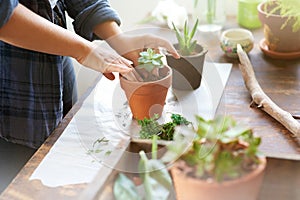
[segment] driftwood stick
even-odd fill
[[[257,81],[255,75],[252,64],[251,63],[247,55],[243,50],[241,46],[238,44],[237,48],[237,52],[239,57],[240,63],[239,67],[242,73],[243,78],[245,83],[245,85],[249,92],[252,97],[253,102],[257,105],[257,107],[261,109],[267,113],[279,122],[290,131],[293,135],[294,136],[298,138],[300,137],[300,123],[296,120],[293,117],[290,113],[282,109],[271,100],[264,92]]]

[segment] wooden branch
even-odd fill
[[[257,81],[255,75],[252,65],[247,55],[243,50],[241,46],[238,43],[237,47],[237,51],[239,58],[241,64],[239,65],[246,87],[250,93],[252,97],[253,101],[257,106],[257,107],[261,109],[267,113],[279,122],[290,131],[293,135],[295,137],[299,138],[300,136],[300,123],[296,120],[293,117],[290,113],[282,109],[271,100],[264,92]]]

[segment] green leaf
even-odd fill
[[[171,118],[174,124],[178,125],[182,125],[182,124],[184,125],[188,125],[192,123],[189,121],[184,117],[179,114],[173,114],[172,113]]]
[[[227,151],[222,151],[224,152],[220,152],[216,157],[214,173],[216,178],[216,180],[220,182],[224,180],[225,176],[227,178],[235,178],[239,176],[239,174],[238,169],[240,168],[241,158],[239,157],[234,157],[231,153]]]
[[[163,156],[161,159],[162,161],[167,163],[172,162],[179,158],[181,156],[186,152],[192,148],[192,142],[195,135],[194,131],[189,127],[184,126],[180,128],[180,132],[175,130],[175,132],[173,138],[173,142],[168,145],[167,146],[168,150]]]
[[[153,70],[155,66],[150,63],[147,63],[137,66],[138,69],[144,69],[149,72],[153,72],[151,71]]]
[[[155,179],[151,178],[149,174],[146,174],[144,183],[145,195],[146,200],[167,200],[169,196],[169,190],[164,187],[161,186]]]
[[[152,60],[152,64],[157,66],[161,66],[162,64],[162,62],[158,60],[159,61],[155,60]]]
[[[172,185],[172,180],[167,170],[165,165],[159,160],[154,159],[148,160],[148,159],[144,151],[140,151],[140,154],[139,152],[141,158],[139,164],[139,169],[140,177],[142,178],[144,187],[146,194],[146,199],[149,200],[163,199],[167,199],[169,195],[169,190],[171,189]]]
[[[152,139],[152,150],[151,148],[152,152],[152,159],[156,159],[155,160],[157,159],[157,154],[158,146],[157,142],[158,136],[156,135],[154,135]]]
[[[190,34],[189,37],[191,40],[193,38],[197,30],[198,25],[199,21],[198,19],[197,19]]]
[[[184,32],[183,32],[185,44],[187,44],[187,42],[185,42],[189,40],[189,32],[187,23],[187,19],[184,24]]]
[[[162,128],[160,124],[156,121],[158,117],[158,115],[154,115],[152,118],[148,119],[146,118],[142,120],[138,120],[138,123],[141,127],[141,129],[139,133],[139,137],[142,139],[151,139],[153,135],[155,135],[159,134],[162,130]]]
[[[184,39],[183,39],[179,30],[172,21],[173,28],[175,32],[176,36],[176,37],[180,46],[184,46]]]
[[[133,182],[123,174],[121,173],[120,173],[117,178],[114,184],[113,189],[114,196],[116,200],[122,200],[126,199],[131,200],[141,200],[140,196],[138,194],[135,186]]]
[[[156,60],[160,60],[163,56],[164,55],[158,54],[154,54],[152,58]]]
[[[150,159],[148,164],[149,164],[148,168],[150,176],[154,179],[164,187],[169,190],[172,186],[172,180],[169,174],[165,165],[159,160]]]
[[[225,137],[232,138],[236,138],[242,135],[246,132],[249,131],[249,128],[241,125],[234,127],[224,132],[223,136]]]
[[[143,57],[148,57],[149,55],[149,53],[145,51],[141,52],[140,51],[140,56]]]

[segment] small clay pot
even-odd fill
[[[165,65],[163,68],[159,69],[164,78],[156,81],[148,82],[141,82],[127,81],[124,77],[120,77],[120,81],[121,87],[124,91],[126,95],[132,113],[134,118],[140,120],[153,117],[156,113],[160,117],[163,111],[168,90],[172,83],[172,71],[169,66]]]
[[[234,28],[223,31],[220,38],[220,46],[221,48],[228,57],[234,58],[238,58],[237,49],[237,44],[240,44],[245,52],[248,53],[253,49],[254,43],[254,39],[253,35],[249,30],[241,28]]]
[[[202,74],[205,57],[207,50],[201,46],[202,45],[197,44],[196,51],[197,52],[195,55],[187,56],[183,56],[179,59],[174,58],[172,55],[166,55],[168,65],[172,68],[173,72],[172,85],[173,88],[179,90],[194,90],[200,87],[202,78]],[[177,49],[178,49],[178,43],[173,46]]]
[[[242,200],[253,200],[257,199],[263,179],[264,174],[266,166],[266,160],[265,156],[260,158],[260,163],[257,168],[252,171],[248,174],[236,179],[222,182],[223,183],[214,182],[210,182],[203,180],[194,178],[186,175],[182,171],[175,163],[170,169],[172,176],[176,192],[177,200],[197,200],[201,198],[208,200]]]

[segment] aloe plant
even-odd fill
[[[252,130],[245,126],[238,124],[232,117],[226,116],[220,116],[212,120],[206,120],[199,116],[196,116],[197,124],[197,128],[188,128],[184,127],[176,131],[174,137],[174,142],[168,146],[168,150],[162,159],[166,162],[171,162],[178,158],[186,163],[186,165],[194,169],[194,176],[203,179],[212,179],[219,182],[236,178],[242,176],[252,170],[259,162],[258,158],[259,154],[258,147],[260,143],[261,139],[254,136]]]
[[[174,31],[175,31],[179,46],[179,52],[182,56],[186,56],[191,55],[194,53],[196,47],[197,41],[198,40],[193,40],[193,38],[195,35],[198,26],[199,20],[197,19],[191,31],[189,29],[188,24],[186,19],[182,33],[177,27],[176,27],[174,23],[172,23]]]

